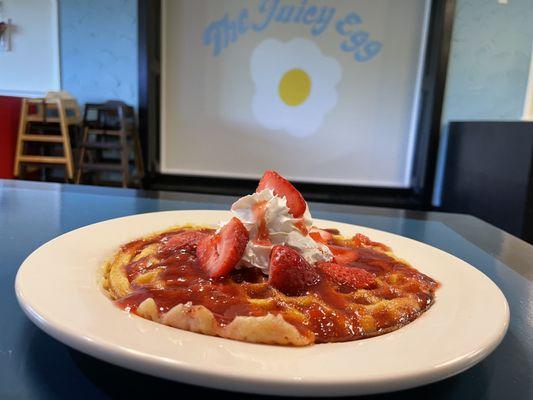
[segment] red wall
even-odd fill
[[[20,111],[21,105],[21,98],[0,96],[0,178],[13,178],[13,171],[15,154]]]

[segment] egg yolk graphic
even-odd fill
[[[278,89],[281,100],[288,106],[299,106],[308,98],[311,90],[311,80],[308,74],[301,69],[291,69],[284,74],[279,83]]]

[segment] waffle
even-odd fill
[[[367,289],[349,289],[322,276],[320,283],[301,296],[288,296],[269,285],[268,278],[255,268],[234,269],[227,277],[207,278],[199,268],[194,249],[183,249],[173,252],[162,251],[163,245],[168,238],[180,232],[198,230],[209,233],[214,230],[196,226],[182,226],[131,242],[121,247],[104,267],[103,287],[117,306],[127,311],[159,323],[194,332],[255,343],[301,346],[315,343],[338,342],[362,339],[394,331],[417,318],[433,304],[438,283],[410,266],[407,262],[397,258],[387,246],[373,242],[361,235],[348,239],[336,233],[333,237],[332,245],[356,249],[359,258],[350,265],[376,274],[375,286]]]

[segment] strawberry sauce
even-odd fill
[[[303,234],[301,235],[307,236],[309,232],[305,224],[303,219],[301,219],[297,222],[296,222],[294,226]]]
[[[249,238],[255,243],[259,245],[270,245],[271,243],[269,236],[269,233],[266,221],[266,217],[267,203],[266,201],[256,202],[252,207],[252,211],[255,217],[256,222],[257,226],[257,236],[254,238]]]
[[[126,251],[130,251],[134,257],[149,245],[157,244],[157,249],[147,256],[131,262],[125,268],[132,290],[131,294],[115,301],[118,307],[134,313],[141,302],[150,297],[154,299],[162,314],[176,305],[191,302],[195,305],[203,305],[211,311],[220,325],[226,325],[238,316],[263,316],[269,313],[282,315],[285,320],[293,325],[304,335],[314,335],[316,343],[355,340],[391,331],[409,323],[431,306],[438,283],[408,265],[373,248],[364,246],[360,241],[334,239],[330,244],[357,253],[357,259],[346,265],[374,273],[378,284],[368,290],[348,290],[331,280],[317,268],[321,280],[303,296],[285,296],[269,285],[268,279],[258,268],[247,268],[235,269],[226,276],[210,279],[199,265],[194,248],[187,246],[180,249],[168,249],[165,245],[173,235],[183,231],[174,230],[146,240],[133,241],[121,248]],[[419,307],[396,309],[380,306],[380,300],[390,300],[400,297],[409,297],[415,300]],[[137,283],[136,278],[151,271],[158,271],[157,280],[147,283]],[[260,219],[264,219],[264,207],[259,206],[253,210]],[[268,240],[268,235],[260,227],[257,240]],[[213,233],[208,229],[201,229],[202,233]]]

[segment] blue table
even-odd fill
[[[240,395],[165,381],[111,365],[78,352],[56,341],[35,327],[25,316],[17,304],[14,291],[14,280],[19,265],[36,248],[56,236],[85,225],[116,217],[146,212],[183,209],[227,209],[235,199],[231,197],[181,193],[151,192],[83,186],[0,180],[0,317],[2,321],[0,331],[0,399],[112,398],[167,397],[185,398],[206,395],[215,398],[259,398],[263,396]],[[501,345],[484,361],[464,373],[441,382],[410,390],[369,398],[406,399],[424,398],[485,399],[533,399],[533,247],[517,238],[471,216],[315,203],[309,205],[314,217],[363,225],[403,235],[424,242],[460,257],[480,269],[500,287],[509,301],[511,316],[510,328]]]

